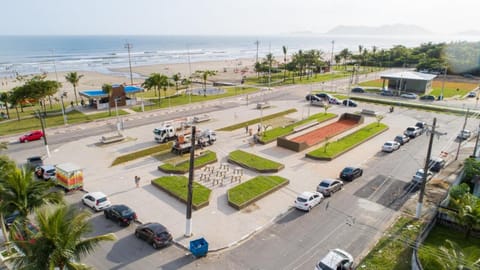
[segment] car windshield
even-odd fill
[[[325,270],[336,270],[334,269],[333,269],[330,267],[326,265],[322,262],[321,261],[318,265],[320,269]]]
[[[353,171],[353,168],[348,167],[343,169],[343,173],[349,173]]]
[[[300,202],[305,202],[308,200],[302,197],[297,197],[297,201]]]
[[[107,198],[105,197],[101,197],[103,198],[99,198],[98,201],[100,203],[107,201]]]
[[[330,184],[327,182],[321,182],[320,185],[322,187],[329,187]]]
[[[163,239],[167,239],[169,235],[168,232],[162,231],[161,232],[157,232],[156,235],[158,237]]]
[[[416,129],[412,127],[410,127],[406,129],[408,130],[406,131],[413,131]]]
[[[130,209],[125,209],[121,211],[122,216],[128,216],[133,214],[133,211]]]

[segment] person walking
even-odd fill
[[[245,128],[246,134],[248,134],[248,124]]]
[[[139,176],[135,176],[134,180],[135,178],[135,182],[137,189],[139,187],[140,177]]]

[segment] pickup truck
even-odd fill
[[[405,135],[411,138],[414,138],[422,134],[422,129],[416,126],[410,126],[405,130],[404,135]]]

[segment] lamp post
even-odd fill
[[[47,139],[45,131],[45,127],[44,118],[41,113],[40,110],[37,110],[36,113],[38,118],[39,118],[42,130],[43,136],[44,144],[46,148],[47,155],[48,157],[52,156],[50,154],[49,147],[47,141]]]
[[[331,69],[333,64],[334,58],[334,40],[331,41],[332,45],[331,55],[330,64],[330,72],[332,71]]]
[[[130,52],[133,47],[133,45],[132,44],[127,42],[124,46],[126,49],[127,47],[128,53],[129,67],[130,75],[131,85],[133,85],[132,67],[131,64],[131,57]]]
[[[64,125],[65,125],[69,124],[67,122],[67,117],[66,113],[63,99],[64,95],[62,94],[61,96],[60,94],[61,104],[63,117],[64,121]]]
[[[446,78],[447,70],[447,66],[445,66],[442,83],[441,92],[441,100],[443,100],[444,91],[444,87]]]
[[[117,103],[118,101],[118,97],[116,97],[114,98],[115,108],[116,113],[117,125],[117,130],[119,131],[121,130],[119,118],[118,109]]]

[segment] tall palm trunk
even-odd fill
[[[77,85],[73,84],[75,98],[75,102],[78,107],[78,102],[77,95],[76,86]]]

